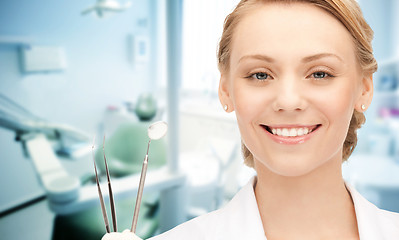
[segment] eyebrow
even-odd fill
[[[335,54],[329,53],[319,53],[321,54],[317,54],[306,57],[302,59],[302,62],[309,62],[317,60],[323,58],[332,57],[337,59],[342,62],[345,62],[342,59],[342,58]]]
[[[329,53],[320,53],[318,54],[317,54],[305,57],[302,60],[302,62],[306,63],[307,62],[315,61],[322,58],[333,57],[337,59],[342,62],[344,62],[342,59],[342,58],[335,54]],[[256,55],[247,55],[240,58],[239,61],[240,62],[247,59],[251,59],[260,60],[272,63],[276,61],[272,58],[266,55],[258,54],[254,54]]]
[[[272,58],[268,56],[259,54],[254,54],[256,55],[247,55],[240,58],[238,62],[240,62],[247,59],[253,59],[260,60],[268,62],[274,62],[276,61]]]

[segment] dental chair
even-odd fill
[[[145,155],[147,140],[147,134],[148,122],[134,122],[124,124],[118,128],[112,136],[105,140],[105,152],[112,180],[129,175],[139,173],[141,170],[142,162]],[[74,214],[56,217],[53,239],[75,239],[98,240],[105,232],[100,207],[96,206],[79,212]],[[144,197],[141,210],[136,234],[144,238],[148,238],[154,234],[158,227],[159,223],[157,216],[158,210],[158,194],[148,194]],[[120,200],[116,199],[116,205],[118,225],[119,231],[126,229],[130,229],[133,213],[135,201],[135,197]],[[163,139],[158,141],[153,141],[150,151],[151,157],[149,169],[156,169],[166,164],[166,143]],[[95,154],[96,163],[101,174],[105,177],[105,170],[103,150],[100,146]],[[94,176],[87,181],[94,185]]]
[[[0,94],[0,126],[16,132],[16,140],[21,142],[26,156],[30,158],[46,193],[49,208],[56,214],[52,239],[94,239],[98,240],[105,232],[96,186],[91,176],[80,179],[66,170],[60,161],[59,156],[65,156],[76,143],[83,144],[90,153],[91,139],[80,131],[66,125],[53,124],[37,117],[24,108],[5,96]],[[121,125],[110,137],[105,140],[105,152],[110,169],[116,205],[118,225],[118,230],[130,229],[139,179],[139,174],[145,154],[146,146],[148,141],[147,130],[149,122],[138,121]],[[176,225],[181,217],[179,201],[174,200],[175,193],[180,191],[185,181],[185,175],[170,172],[166,167],[162,167],[166,162],[166,140],[153,141],[150,152],[149,168],[141,210],[137,228],[137,235],[146,238],[154,234],[159,224],[161,229],[167,229],[169,225]],[[99,148],[95,155],[96,161],[100,170],[104,170],[102,148]],[[106,181],[101,181],[102,189],[106,189]],[[158,195],[162,202],[158,208]],[[108,199],[107,193],[104,193],[104,198]],[[161,220],[157,219],[156,215],[160,215]],[[89,154],[87,160],[92,161]]]

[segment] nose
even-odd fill
[[[279,79],[276,84],[275,95],[274,100],[272,104],[274,111],[283,112],[283,111],[288,112],[293,112],[300,111],[305,109],[307,105],[305,95],[306,97],[306,91],[300,83],[300,80],[295,79],[294,77],[283,79]]]

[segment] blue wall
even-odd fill
[[[399,56],[399,1],[393,1],[392,3],[391,14],[393,17],[393,23],[392,27],[393,31],[393,48],[394,46],[396,56]]]
[[[66,1],[40,0],[1,0],[0,5],[0,39],[6,37],[20,37],[24,39],[30,39],[33,46],[54,46],[61,47],[66,51],[67,69],[62,72],[27,74],[20,71],[19,44],[0,44],[0,93],[5,95],[22,105],[37,115],[52,122],[69,124],[86,131],[90,134],[95,134],[105,108],[109,105],[122,105],[123,101],[135,99],[140,92],[153,90],[155,79],[149,74],[155,64],[152,57],[148,63],[139,65],[132,62],[130,36],[145,36],[149,38],[151,46],[155,45],[154,36],[155,19],[152,13],[154,5],[153,1],[137,0],[133,1],[132,7],[126,11],[102,20],[93,15],[82,16],[81,11],[94,4],[97,0],[72,0]],[[0,183],[9,182],[8,186],[1,184],[0,210],[28,199],[35,195],[42,193],[32,169],[30,162],[23,157],[20,144],[14,141],[14,133],[0,128]]]

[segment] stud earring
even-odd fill
[[[363,110],[367,109],[366,108],[366,107],[363,103],[361,106],[362,111]]]
[[[224,105],[224,110],[227,111],[228,109],[228,105]]]

